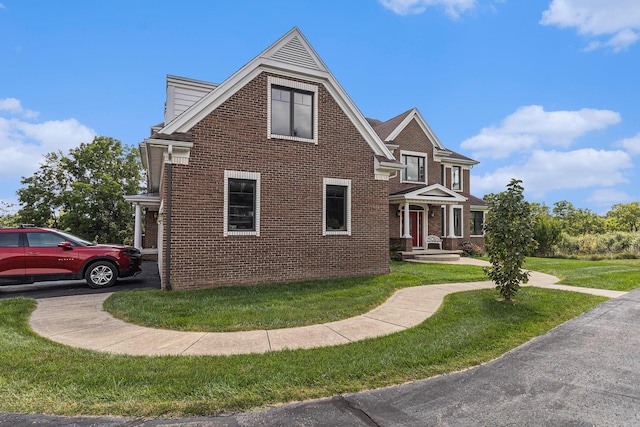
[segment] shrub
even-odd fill
[[[604,257],[619,257],[623,256],[627,258],[636,257],[640,257],[640,233],[636,232],[617,232],[597,234],[586,234],[578,236],[573,236],[563,233],[559,241],[554,247],[556,256],[562,256],[566,257],[598,255]]]
[[[464,256],[475,257],[473,256],[478,256],[482,255],[483,252],[481,247],[477,245],[472,242],[463,242],[460,246]]]

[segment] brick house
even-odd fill
[[[459,250],[464,242],[471,242],[484,248],[484,240],[482,228],[488,207],[484,201],[470,194],[470,169],[479,162],[445,148],[416,108],[412,109],[385,122],[368,119],[376,132],[394,154],[397,161],[406,167],[389,181],[389,234],[391,241],[399,244],[402,251],[409,252],[423,251],[436,246],[428,244],[429,236],[434,236],[441,240],[442,249],[454,251]]]
[[[364,117],[298,29],[294,28],[219,85],[176,76],[167,76],[164,122],[151,128],[151,136],[140,144],[141,159],[147,172],[148,194],[125,197],[136,207],[135,246],[143,249],[143,255],[157,256],[163,289],[190,289],[220,286],[286,282],[314,279],[389,273],[389,238],[401,241],[406,249],[421,246],[411,235],[443,234],[452,228],[438,228],[440,215],[460,221],[470,217],[469,168],[477,162],[444,149],[415,109],[384,123]],[[413,152],[421,153],[428,179],[413,179],[413,165],[403,172]],[[460,189],[452,188],[451,180],[442,181],[440,173],[451,174],[456,167],[463,184]],[[416,220],[415,228],[402,229],[403,210],[408,205],[408,222]],[[445,238],[448,247],[455,248],[462,235]],[[434,217],[426,215],[437,207],[445,209]],[[455,210],[462,207],[462,217]],[[468,223],[463,232],[469,235]]]
[[[293,29],[219,85],[168,75],[164,122],[152,128],[151,136],[140,144],[141,156],[148,178],[148,194],[126,197],[136,208],[136,244],[148,251],[156,247],[163,289],[188,289],[230,285],[258,284],[324,278],[382,274],[389,273],[388,179],[402,168],[298,29]],[[143,240],[141,223],[148,227]],[[156,236],[150,234],[156,222]]]

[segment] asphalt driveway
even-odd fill
[[[122,426],[426,426],[635,426],[640,425],[640,307],[640,288],[618,298],[609,301],[487,364],[461,372],[394,387],[277,407],[262,412],[238,414],[231,416],[189,418],[165,420],[147,420],[131,418],[90,417],[72,418],[37,415],[0,414],[0,425],[25,426],[29,425]]]
[[[119,279],[114,286],[102,289],[93,289],[88,286],[84,280],[57,281],[49,282],[38,282],[33,284],[19,285],[0,286],[0,299],[18,297],[37,298],[46,298],[62,296],[91,294],[143,288],[160,288],[160,280],[158,270],[157,262],[147,261],[142,261],[142,271],[138,276]]]

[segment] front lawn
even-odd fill
[[[620,260],[605,259],[595,261],[587,260],[546,258],[527,258],[525,268],[554,275],[561,279],[560,283],[566,285],[622,291],[629,291],[640,287],[640,259]]]
[[[306,350],[289,350],[256,355],[189,357],[184,356],[140,357],[113,355],[68,347],[49,341],[33,333],[28,325],[28,318],[36,304],[34,300],[19,298],[0,301],[0,412],[100,415],[104,414],[149,417],[208,415],[232,411],[241,411],[281,403],[329,396],[407,382],[464,369],[493,359],[606,300],[602,297],[555,290],[524,288],[518,294],[516,304],[499,303],[495,290],[468,291],[449,295],[438,312],[418,326],[399,333],[338,346]],[[425,271],[436,267],[424,265]]]
[[[198,331],[235,331],[285,328],[325,323],[352,317],[367,312],[381,304],[400,288],[420,285],[456,282],[483,281],[488,279],[481,267],[470,265],[426,264],[394,262],[392,266],[392,273],[388,275],[312,281],[284,284],[263,285],[250,287],[228,287],[190,291],[172,291],[150,290],[130,292],[118,292],[108,298],[104,305],[104,309],[122,320],[146,326],[168,329]]]
[[[396,334],[339,346],[306,350],[288,350],[263,354],[220,357],[204,356],[137,357],[106,354],[63,346],[34,334],[28,326],[28,318],[35,306],[35,301],[21,298],[0,301],[0,411],[98,415],[105,414],[152,417],[167,416],[205,415],[256,408],[279,403],[315,398],[397,384],[464,369],[493,359],[593,307],[606,299],[591,295],[526,287],[518,293],[515,304],[498,303],[496,290],[479,290],[448,295],[438,312],[418,326]],[[398,287],[432,283],[483,280],[481,269],[472,266],[427,264],[394,263],[392,275],[380,277],[261,287],[226,288],[211,292],[219,301],[206,303],[221,306],[236,301],[237,319],[247,314],[238,308],[254,301],[259,308],[255,312],[270,311],[270,300],[276,312],[291,303],[304,311],[307,305],[316,306],[329,295],[340,301],[333,312],[348,317],[350,299],[364,300],[369,292],[377,295],[355,311],[366,310],[366,304],[373,304]],[[568,280],[595,284],[606,276],[603,286],[635,281],[638,264],[621,261],[607,263],[564,260],[530,259],[526,267],[557,274]],[[605,276],[591,265],[606,267]],[[177,293],[165,293],[168,297],[185,298]],[[254,315],[252,322],[260,323],[260,316]],[[129,292],[133,295],[147,292]]]

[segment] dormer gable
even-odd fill
[[[169,123],[175,118],[179,116],[197,102],[217,87],[217,84],[171,75],[167,75],[166,82],[166,91],[165,114],[164,123]]]

